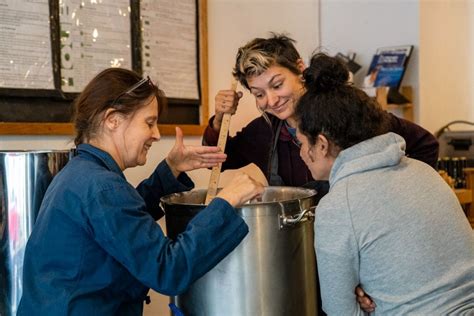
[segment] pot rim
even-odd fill
[[[269,189],[273,190],[282,189],[290,189],[308,193],[300,197],[278,201],[270,201],[251,203],[247,202],[236,208],[237,209],[245,207],[266,205],[278,203],[284,204],[289,203],[294,203],[299,201],[303,199],[313,198],[317,193],[317,191],[313,189],[300,187],[280,186],[269,186],[265,188],[265,190]],[[201,188],[182,192],[174,193],[164,196],[160,198],[160,202],[169,205],[177,205],[193,207],[204,207],[208,205],[203,203],[181,203],[169,201],[172,197],[195,193],[200,193],[208,191]]]

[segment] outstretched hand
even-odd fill
[[[182,172],[188,171],[201,168],[210,168],[216,166],[220,163],[224,162],[227,156],[217,146],[186,146],[183,142],[183,131],[178,127],[176,127],[176,137],[175,144],[166,158],[166,162],[175,176],[177,176]]]

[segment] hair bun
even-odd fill
[[[303,75],[305,80],[305,84],[308,91],[323,92],[328,91],[347,84],[349,77],[349,72],[346,66],[340,61],[323,53],[316,53],[311,59],[310,66],[304,71]]]

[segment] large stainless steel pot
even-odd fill
[[[314,190],[290,187],[266,187],[261,201],[252,201],[237,210],[238,214],[243,218],[249,227],[250,232],[238,247],[214,268],[194,283],[186,293],[172,299],[183,311],[185,316],[256,316],[317,315],[317,299],[316,268],[313,244],[314,233],[313,228],[314,208],[316,201]],[[207,190],[196,190],[171,195],[161,199],[166,215],[166,224],[168,236],[174,238],[185,229],[186,225],[192,217],[205,207],[203,204]]]
[[[24,252],[27,240],[31,233],[44,195],[51,180],[70,158],[70,151],[0,151],[0,286],[0,316],[15,316],[22,293],[22,272]]]

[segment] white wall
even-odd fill
[[[209,28],[209,87],[211,104],[209,109],[212,115],[214,111],[214,97],[218,90],[230,88],[232,70],[235,63],[235,58],[238,48],[242,46],[255,37],[268,37],[270,32],[285,33],[297,41],[296,46],[303,58],[307,59],[311,53],[319,44],[318,23],[319,25],[318,0],[289,0],[283,1],[261,0],[243,0],[239,1],[223,0],[209,0],[208,18]],[[239,106],[237,114],[232,117],[231,126],[231,135],[239,130],[259,114],[255,106],[254,98],[242,86],[237,89],[246,92]]]
[[[436,130],[453,120],[463,120],[474,121],[474,111],[473,107],[474,95],[473,85],[474,81],[474,65],[472,59],[474,48],[474,1],[470,0],[446,1],[440,0],[426,1],[420,2],[420,115],[420,123],[432,131]],[[453,126],[464,129],[473,129],[465,125]]]
[[[422,126],[434,133],[442,126],[453,120],[463,120],[474,121],[474,91],[471,87],[474,83],[474,64],[472,57],[474,50],[474,0],[447,1],[443,0],[321,0],[321,44],[333,54],[337,52],[347,53],[352,51],[357,53],[356,61],[365,66],[356,75],[355,82],[360,85],[376,47],[409,44],[414,44],[415,48],[402,84],[414,86],[415,120]],[[457,129],[472,129],[465,125],[457,125]]]
[[[378,47],[382,47],[412,44],[416,47],[410,59],[408,68],[401,85],[410,85],[414,88],[415,120],[419,115],[418,99],[419,87],[418,62],[419,50],[419,0],[321,0],[321,42],[322,48],[327,50],[332,56],[338,52],[345,54],[356,52],[356,62],[363,66],[355,75],[354,80],[356,85],[361,86],[363,78],[367,73],[372,57]]]

